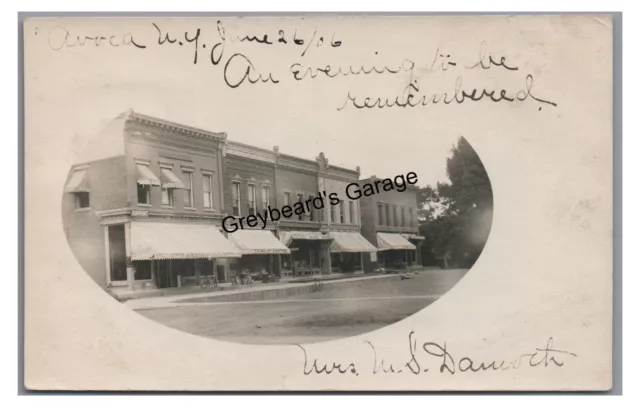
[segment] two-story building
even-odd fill
[[[364,196],[360,199],[362,226],[362,233],[378,250],[376,255],[365,258],[365,272],[371,272],[380,268],[393,269],[404,268],[422,265],[421,256],[421,247],[424,237],[419,235],[419,230],[417,217],[419,189],[412,185],[407,185],[405,190],[401,192],[396,189],[388,191],[381,190],[374,195]],[[375,183],[379,178],[374,176],[359,181],[360,186]]]
[[[109,123],[89,145],[79,163],[72,168],[64,192],[62,206],[64,226],[70,246],[83,267],[98,284],[106,289],[153,287],[159,288],[179,286],[198,279],[202,275],[215,273],[221,281],[226,277],[226,259],[241,257],[241,252],[221,234],[222,211],[224,207],[222,188],[224,181],[222,175],[223,148],[227,134],[206,131],[128,111]]]
[[[352,170],[329,165],[322,152],[314,161],[282,153],[277,146],[269,150],[227,140],[224,151],[225,197],[225,206],[233,216],[239,218],[259,212],[263,215],[270,207],[279,209],[309,200],[324,192],[328,194],[335,192],[339,202],[332,206],[327,198],[323,209],[317,209],[311,206],[309,211],[274,220],[268,219],[266,224],[261,221],[253,227],[229,233],[229,239],[235,242],[244,241],[242,259],[231,261],[233,275],[262,271],[273,272],[281,277],[362,271],[361,253],[371,252],[376,250],[360,233],[359,202],[346,198],[345,189],[347,184],[358,180],[359,170]],[[284,246],[279,247],[273,242],[269,244],[267,251],[253,254],[244,250],[261,233],[271,233],[279,238]],[[261,248],[266,249],[267,236],[263,236]]]

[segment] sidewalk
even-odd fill
[[[123,304],[133,310],[201,306],[208,306],[211,302],[244,301],[255,301],[288,297],[294,295],[312,292],[314,281],[310,282],[284,282],[264,284],[260,283],[243,286],[233,290],[199,291],[192,290],[188,293],[166,296],[132,299],[127,301]],[[400,274],[360,275],[356,277],[327,280],[323,281],[324,289],[330,289],[335,285],[340,285],[370,279],[400,279]],[[188,300],[196,300],[205,298],[215,298],[210,302],[204,301],[192,302]]]

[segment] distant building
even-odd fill
[[[370,256],[365,262],[365,272],[371,272],[379,268],[392,269],[400,269],[422,265],[421,254],[421,246],[425,237],[418,235],[419,231],[417,216],[419,189],[409,184],[403,193],[396,190],[386,191],[381,191],[375,195],[365,196],[359,199],[362,212],[362,233],[378,250],[375,256]],[[359,181],[360,187],[367,183],[372,184],[379,179],[373,176]]]

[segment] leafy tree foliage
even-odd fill
[[[451,151],[452,155],[447,160],[447,174],[450,182],[421,188],[419,199],[420,234],[426,237],[422,249],[423,263],[451,267],[470,267],[476,261],[483,249],[490,232],[493,214],[493,195],[490,181],[481,160],[466,139],[461,137]]]

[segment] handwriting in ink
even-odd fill
[[[564,366],[568,357],[576,358],[577,354],[567,351],[554,348],[554,337],[549,337],[545,346],[536,348],[534,352],[521,354],[512,359],[499,359],[487,361],[479,361],[468,355],[464,355],[458,358],[446,343],[430,342],[418,342],[415,332],[411,331],[408,336],[409,346],[405,361],[401,363],[403,368],[398,368],[399,364],[388,362],[378,351],[372,342],[365,341],[373,353],[371,374],[411,374],[415,375],[426,374],[431,371],[427,366],[438,367],[432,371],[436,373],[452,375],[464,373],[473,373],[485,371],[499,371],[516,370],[523,367],[536,368],[560,368]],[[316,357],[309,367],[309,358],[305,349],[301,345],[296,345],[302,349],[305,356],[303,370],[304,375],[319,374],[345,374],[349,373],[357,375],[356,361],[320,363]]]
[[[519,102],[523,102],[528,99],[534,100],[540,103],[556,107],[557,103],[534,96],[531,90],[535,79],[530,74],[526,76],[525,89],[518,90],[517,92],[510,92],[505,89],[498,90],[480,89],[464,90],[462,87],[462,78],[458,77],[456,81],[455,88],[452,93],[442,92],[436,92],[429,94],[424,94],[420,95],[420,90],[417,82],[411,83],[404,88],[402,94],[394,99],[388,98],[379,98],[366,97],[359,100],[349,92],[342,106],[337,108],[338,112],[342,110],[349,104],[357,109],[390,108],[422,107],[431,104],[435,104],[442,103],[446,105],[453,103],[457,104],[461,104],[468,100],[471,102],[478,102],[484,99],[487,99],[495,103],[502,102],[510,103]]]
[[[199,45],[198,41],[201,33],[201,29],[197,28],[194,34],[190,35],[189,32],[185,31],[183,37],[172,37],[169,32],[163,32],[161,28],[155,23],[151,23],[157,31],[158,37],[158,45],[170,44],[174,44],[177,42],[179,46],[183,46],[185,42],[188,43],[194,43],[194,57],[193,64],[197,64],[198,58]]]
[[[112,47],[129,46],[134,46],[141,49],[147,48],[146,46],[135,41],[131,33],[127,33],[123,35],[110,35],[106,36],[100,35],[73,35],[64,27],[57,26],[50,31],[48,39],[50,48],[55,51],[61,50],[63,48],[83,47],[91,44],[97,47],[104,45]]]
[[[358,376],[359,374],[356,369],[355,363],[351,362],[345,367],[341,364],[333,362],[330,368],[328,365],[320,363],[321,366],[319,366],[318,358],[314,358],[311,367],[308,366],[308,356],[305,348],[298,344],[296,345],[303,351],[304,357],[304,364],[303,371],[304,375],[319,374],[323,373],[328,375],[333,373],[340,374],[349,374],[353,375]]]
[[[506,65],[506,57],[502,56],[498,63],[494,60],[492,55],[487,53],[487,45],[486,41],[482,41],[480,45],[479,60],[473,65],[465,67],[468,69],[473,69],[477,67],[481,67],[482,69],[486,70],[491,68],[491,66],[502,67],[508,70],[518,70],[518,67],[511,67]]]
[[[334,67],[327,65],[314,68],[305,66],[299,63],[295,63],[290,66],[290,70],[295,80],[300,81],[308,77],[314,79],[321,74],[329,78],[334,78],[339,75],[346,76],[378,74],[397,74],[403,72],[412,72],[415,64],[412,60],[405,59],[396,67],[382,66],[384,67],[369,66],[365,68],[363,64],[354,70],[354,66],[344,67]]]

